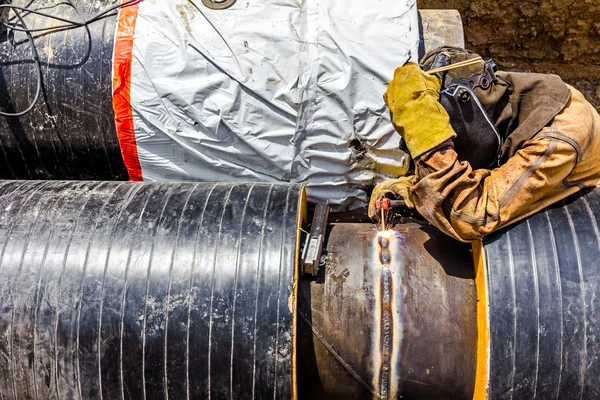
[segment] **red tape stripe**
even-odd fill
[[[138,155],[132,111],[130,100],[131,94],[131,82],[132,54],[136,22],[138,13],[139,3],[135,3],[120,10],[119,15],[114,49],[113,64],[113,107],[115,115],[116,128],[124,163],[127,169],[131,181],[142,181],[143,177]]]

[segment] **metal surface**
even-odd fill
[[[473,267],[469,246],[456,242],[427,224],[410,222],[397,226],[381,239],[373,225],[340,223],[331,226],[325,248],[326,263],[316,280],[300,280],[298,340],[299,387],[301,398],[333,398],[356,399],[372,398],[439,399],[471,399],[473,394],[477,344],[476,299]]]
[[[298,185],[77,182],[0,181],[0,355],[0,397],[4,399],[115,399],[292,398],[293,392],[294,297],[298,210],[303,191]]]
[[[419,60],[429,51],[441,46],[452,46],[464,48],[465,44],[462,20],[460,14],[457,10],[419,10],[419,30],[420,34],[419,51]]]
[[[329,213],[329,205],[326,203],[318,203],[315,208],[311,225],[310,232],[306,239],[302,256],[302,263],[303,273],[314,276],[317,275],[322,254],[323,244],[326,232]]]

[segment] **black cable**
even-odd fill
[[[28,13],[60,21],[66,23],[63,25],[55,26],[48,28],[44,28],[30,29],[20,28],[16,25],[10,24],[0,20],[0,24],[15,31],[24,32],[36,32],[60,30],[69,29],[73,29],[87,25],[101,19],[113,11],[142,1],[144,0],[129,0],[123,3],[113,6],[95,15],[89,19],[83,22],[70,20],[60,17],[35,10],[28,7],[24,7],[8,4],[0,4],[0,9],[4,8],[8,8],[14,11],[19,10],[28,12]]]
[[[35,45],[33,37],[31,33],[26,31],[27,36],[31,46],[33,55],[35,60],[35,65],[37,77],[36,92],[33,100],[27,108],[23,111],[15,113],[9,113],[0,111],[0,116],[9,117],[19,117],[24,115],[31,111],[35,106],[39,99],[41,90],[42,82],[42,78],[41,65],[37,49]],[[26,30],[27,26],[21,15],[19,11],[14,10],[15,14],[21,24]]]
[[[56,8],[62,5],[67,5],[71,6],[72,5],[68,2],[67,1],[63,2],[47,6],[40,7],[35,9],[35,11],[38,11],[43,10]],[[28,11],[27,13],[22,15],[23,19],[24,18],[31,14]],[[8,19],[9,22],[11,22],[15,20],[16,18],[16,16]]]
[[[38,32],[66,30],[84,27],[88,30],[88,34],[90,34],[88,25],[105,17],[110,13],[114,11],[133,4],[139,3],[144,0],[129,0],[123,3],[118,4],[98,13],[89,19],[82,22],[78,21],[74,21],[48,14],[40,11],[52,7],[44,7],[37,9],[33,9],[29,7],[23,7],[10,4],[0,4],[0,11],[5,8],[12,10],[15,14],[19,22],[20,27],[14,24],[7,23],[0,18],[0,25],[17,32],[24,32],[27,36],[30,43],[35,61],[35,65],[37,77],[36,93],[33,100],[29,106],[23,111],[15,113],[8,113],[0,110],[0,116],[9,117],[19,117],[24,115],[31,111],[35,106],[39,99],[42,85],[42,77],[41,64],[32,33]],[[33,29],[28,28],[20,12],[25,11],[27,16],[32,14],[60,21],[65,23],[64,25]],[[68,4],[77,10],[69,0]],[[53,6],[66,4],[63,2]]]

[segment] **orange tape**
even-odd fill
[[[298,308],[297,304],[299,280],[300,259],[301,237],[303,223],[307,221],[307,204],[306,189],[303,185],[300,192],[298,207],[297,233],[295,257],[294,278],[292,305],[293,319],[292,364],[292,400],[298,400],[297,376],[298,372],[297,367],[297,326]]]
[[[113,107],[115,115],[116,130],[124,162],[131,181],[143,181],[142,172],[139,160],[131,105],[130,102],[131,84],[132,55],[135,29],[139,6],[138,2],[121,9],[119,13],[114,49],[113,64]]]
[[[472,243],[473,256],[475,268],[475,280],[477,299],[477,324],[478,332],[477,353],[476,376],[473,400],[486,400],[488,396],[489,359],[490,334],[488,320],[487,287],[487,280],[485,270],[485,266],[483,246],[481,241],[477,241]]]

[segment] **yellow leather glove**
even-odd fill
[[[440,95],[441,79],[436,75],[431,75],[421,70],[416,63],[410,62],[395,70],[394,78],[389,84],[387,91],[384,95],[384,99],[392,114],[392,118],[395,129],[404,139],[413,159],[436,147],[445,141],[457,137],[451,126],[449,116],[438,100]]]
[[[374,218],[380,216],[376,206],[376,201],[384,198],[399,199],[403,199],[407,207],[411,208],[411,209],[415,207],[413,199],[409,189],[414,185],[414,176],[408,176],[395,179],[386,180],[375,186],[371,196],[368,212],[369,217]]]

